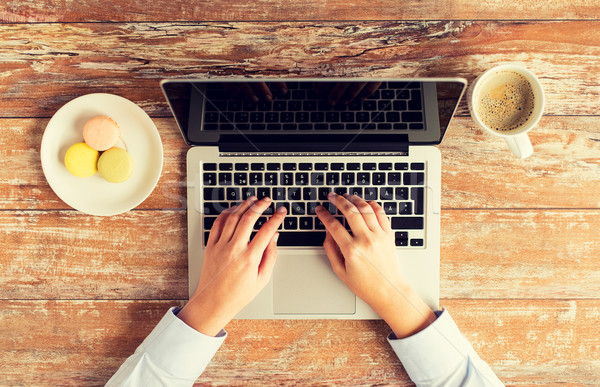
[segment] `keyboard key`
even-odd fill
[[[395,238],[395,245],[399,247],[409,246],[408,245],[408,239],[406,238]]]
[[[332,171],[335,170],[339,171],[340,170],[344,170],[344,164],[342,163],[331,163],[331,165],[330,166]]]
[[[424,214],[424,188],[420,187],[413,187],[415,188],[411,188],[411,198],[414,202],[414,213],[418,215]]]
[[[362,173],[357,173],[356,178],[357,184],[360,185],[369,185],[370,183],[370,174],[368,173],[364,173],[360,172]]]
[[[346,165],[346,169],[349,170],[360,170],[360,164],[358,163],[349,163]]]
[[[246,173],[234,173],[234,184],[239,186],[242,185],[247,185],[248,183],[248,174]]]
[[[404,231],[396,231],[395,234],[395,238],[402,239],[408,239],[408,232]]]
[[[328,195],[331,191],[331,189],[326,187],[321,187],[323,188],[318,188],[318,200],[322,200],[323,201],[327,200],[327,197]]]
[[[377,164],[375,163],[363,163],[363,170],[367,170],[365,171],[372,170],[376,170],[377,168]]]
[[[341,177],[342,181],[342,184],[347,186],[352,185],[354,184],[355,178],[354,173],[342,173]]]
[[[266,172],[264,175],[264,184],[267,185],[273,186],[278,184],[278,174],[275,172]]]
[[[293,188],[288,188],[287,193],[287,200],[301,200],[301,189],[297,187],[291,187]]]
[[[252,163],[250,169],[253,171],[264,171],[265,169],[265,164],[263,163]]]
[[[263,215],[273,215],[274,213],[274,203],[272,203],[263,211]]]
[[[217,164],[215,163],[204,163],[203,166],[203,170],[206,171],[216,171],[217,169]]]
[[[421,98],[421,94],[420,90],[412,90],[411,95],[411,99],[408,103],[408,109],[411,110],[421,110],[422,108]]]
[[[284,172],[282,173],[281,174],[281,185],[289,186],[294,184],[294,178],[293,180],[294,174],[291,172]]]
[[[394,165],[394,169],[397,170],[408,170],[408,163],[395,163]]]
[[[308,171],[312,170],[312,164],[310,163],[300,163],[298,169],[302,171]]]
[[[339,183],[339,175],[341,175],[337,172],[330,172],[326,174],[326,184],[329,185],[338,185]]]
[[[229,171],[233,170],[233,164],[231,163],[219,163],[219,169],[223,171]]]
[[[395,189],[395,199],[398,200],[408,200],[409,198],[408,188],[406,187],[399,187]]]
[[[394,200],[393,188],[387,187],[381,187],[380,190],[379,199],[384,200]]]
[[[326,233],[322,231],[302,232],[287,232],[283,231],[279,233],[278,246],[322,246],[325,238]]]
[[[234,201],[236,201],[241,200],[240,195],[240,189],[235,187],[230,187],[226,189],[226,196],[227,200]]]
[[[246,163],[236,163],[235,166],[235,170],[238,171],[247,171],[249,169],[249,165]]]
[[[298,185],[302,186],[310,184],[309,183],[309,174],[304,172],[300,172],[302,173],[296,173],[295,176],[295,184]]]
[[[396,215],[397,213],[397,206],[396,202],[386,202],[383,204],[383,208],[384,210],[387,215]]]
[[[210,230],[212,227],[216,218],[216,217],[205,216],[204,219],[204,230]]]
[[[217,185],[217,174],[215,173],[204,173],[203,176],[203,184],[206,186],[210,186]]]
[[[286,192],[285,188],[278,187],[274,187],[272,190],[272,194],[271,199],[276,201],[285,200],[286,200]]]
[[[203,214],[206,215],[218,215],[224,210],[228,208],[228,206],[227,202],[205,202],[203,206]]]
[[[257,188],[257,192],[256,195],[259,200],[265,197],[271,197],[271,192],[270,188],[264,187],[260,187],[262,188]],[[252,189],[254,188],[249,188]]]
[[[338,195],[342,195],[347,193],[347,188],[345,187],[335,187],[334,189],[333,187],[333,192],[334,192]]]
[[[311,217],[303,217],[299,218],[299,228],[302,230],[312,230],[313,226],[313,218]]]
[[[259,230],[267,221],[267,217],[262,216],[260,217],[259,217],[254,225],[254,230]]]
[[[294,217],[287,216],[284,220],[283,225],[285,230],[295,230],[298,228],[298,224],[297,219],[298,218]]]
[[[313,172],[315,173],[311,173],[311,185],[315,186],[322,185],[324,184],[325,174],[321,172]]]
[[[423,239],[411,239],[410,241],[410,245],[413,246],[423,246],[424,242]]]
[[[372,183],[375,185],[384,185],[386,181],[385,173],[381,172],[374,172],[372,175]]]
[[[224,188],[204,188],[203,193],[203,197],[205,201],[208,200],[214,201],[219,200],[224,200],[225,197]]]
[[[335,215],[337,210],[336,206],[333,203],[329,202],[325,202],[320,204],[332,215]]]
[[[361,197],[363,196],[363,188],[361,187],[353,187],[349,190],[349,194],[354,195]]]
[[[417,122],[421,122],[423,121],[423,117],[421,112],[404,111],[403,113],[402,111],[402,122],[406,123]]]
[[[392,163],[379,163],[379,170],[392,170]]]
[[[391,220],[392,229],[399,230],[424,229],[424,217],[392,217]]]
[[[219,185],[231,185],[232,183],[232,174],[230,173],[219,173],[218,179],[219,183]]]
[[[284,163],[283,166],[283,170],[290,171],[295,171],[296,169],[296,164],[294,163]]]
[[[250,173],[249,176],[249,184],[252,185],[256,186],[257,185],[263,185],[263,177],[262,173]]]
[[[366,200],[377,200],[377,188],[373,187],[365,187],[365,190],[363,199]]]
[[[308,202],[306,206],[306,211],[308,215],[315,215],[316,213],[316,207],[321,204],[317,202]]]
[[[398,213],[402,215],[408,215],[412,214],[412,203],[410,202],[402,202],[398,203]]]
[[[315,166],[315,170],[328,170],[328,164],[326,163],[316,163]]]
[[[303,200],[317,200],[317,192],[316,188],[310,187],[306,187],[304,188],[303,189]]]
[[[247,199],[252,196],[254,196],[256,195],[255,188],[253,187],[243,187],[245,188],[241,188],[241,198],[239,199],[243,200]]]
[[[278,163],[268,163],[267,166],[267,170],[272,171],[279,171],[281,169],[281,165]]]
[[[405,173],[404,174],[404,180],[403,178],[404,185],[423,185],[424,183],[424,173],[420,172],[407,172]]]
[[[279,202],[275,204],[276,209],[279,209],[281,207],[285,207],[287,211],[287,215],[288,214],[290,213],[290,203],[286,202]]]
[[[324,225],[319,218],[314,218],[314,223],[315,221],[314,228],[317,230],[324,230],[326,229]],[[324,242],[324,237],[323,240]]]
[[[291,205],[291,209],[292,215],[305,215],[306,212],[305,207],[305,203],[303,202],[292,202]]]
[[[401,173],[391,172],[392,173],[388,173],[388,185],[400,185],[402,182],[401,177]]]
[[[424,170],[425,168],[425,167],[424,163],[411,163],[411,165],[410,165],[412,170]]]

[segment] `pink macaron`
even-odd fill
[[[114,146],[118,142],[120,135],[120,131],[119,127],[115,121],[109,117],[105,116],[96,116],[86,122],[83,129],[83,136],[86,144],[97,151],[104,151]]]

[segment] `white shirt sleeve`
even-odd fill
[[[195,330],[176,317],[176,313],[180,310],[172,307],[165,315],[154,329],[136,350],[134,354],[129,357],[107,383],[106,386],[143,386],[147,387],[160,386],[191,386],[204,370],[226,338],[227,333],[223,330],[215,337],[205,335]]]
[[[469,342],[460,332],[457,326],[446,310],[435,313],[438,317],[430,326],[412,336],[397,340],[393,332],[388,337],[388,341],[402,363],[412,381],[418,386],[504,386],[491,369],[477,354]]]

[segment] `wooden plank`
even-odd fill
[[[103,384],[136,348],[164,314],[169,306],[180,305],[180,301],[1,301],[0,321],[4,334],[0,336],[0,352],[6,366],[0,369],[0,378],[7,384],[43,385],[54,384],[66,385]],[[205,372],[198,380],[198,385],[273,385],[290,384],[311,386],[320,385],[404,385],[409,383],[400,363],[386,341],[389,328],[381,321],[305,320],[238,320],[227,326],[229,336]],[[523,300],[459,300],[443,301],[465,336],[469,339],[480,356],[488,362],[503,382],[512,385],[575,383],[590,385],[600,383],[600,341],[594,321],[600,316],[600,300],[571,301]]]
[[[75,212],[1,211],[0,216],[0,299],[187,299],[187,238],[186,215],[184,211],[133,211],[120,216],[105,218],[82,215]],[[495,210],[446,210],[442,212],[441,267],[441,293],[443,298],[503,298],[507,299],[530,298],[597,298],[600,288],[600,229],[600,210],[565,211]]]
[[[456,0],[427,1],[411,0],[400,2],[392,0],[377,0],[366,3],[358,1],[329,0],[325,3],[318,0],[307,0],[291,2],[281,0],[267,1],[263,0],[231,2],[224,0],[215,0],[195,5],[188,2],[160,0],[149,2],[130,2],[124,7],[121,3],[112,1],[83,1],[73,4],[55,0],[36,1],[32,0],[6,0],[0,7],[0,22],[100,22],[108,20],[113,21],[160,21],[168,20],[189,21],[218,21],[325,20],[469,20],[513,19],[516,15],[521,19],[596,19],[600,17],[600,8],[597,3],[585,0],[540,2],[531,0],[482,2],[474,0]]]
[[[187,23],[10,24],[0,26],[0,56],[2,60],[0,94],[4,96],[0,106],[1,117],[51,116],[61,105],[77,96],[92,92],[110,92],[119,94],[139,104],[152,115],[169,115],[158,86],[158,79],[173,77],[258,76],[414,77],[419,76],[462,76],[471,81],[485,70],[499,63],[512,62],[527,66],[539,76],[547,94],[547,113],[553,115],[595,115],[600,101],[600,84],[597,75],[600,71],[600,21],[556,21],[546,22],[524,21],[465,21],[395,22],[369,22]],[[464,104],[460,113],[466,113]]]
[[[503,140],[476,129],[470,118],[458,117],[453,121],[440,148],[442,155],[443,186],[441,204],[444,208],[598,208],[600,204],[597,193],[600,189],[600,119],[596,117],[562,117],[550,116],[543,119],[539,128],[530,133],[535,152],[533,156],[525,160],[518,160],[511,154]],[[40,166],[39,152],[42,135],[48,119],[0,119],[0,209],[69,209],[56,195],[47,183]],[[185,209],[187,205],[185,189],[185,157],[188,147],[184,143],[173,118],[154,118],[164,145],[164,163],[163,172],[158,185],[148,199],[140,205],[140,209]]]

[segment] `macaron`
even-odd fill
[[[64,162],[68,171],[75,176],[80,177],[88,177],[93,175],[98,171],[97,164],[99,157],[99,153],[97,150],[93,149],[85,143],[78,143],[71,146],[66,152]]]
[[[86,122],[83,129],[83,135],[85,143],[87,144],[92,148],[98,151],[104,151],[116,145],[120,136],[120,129],[117,123],[109,117],[105,116],[96,116]]]
[[[130,154],[123,149],[114,147],[107,150],[101,155],[98,161],[98,170],[101,176],[106,180],[112,183],[120,183],[126,181],[132,175],[133,169],[133,160]]]

